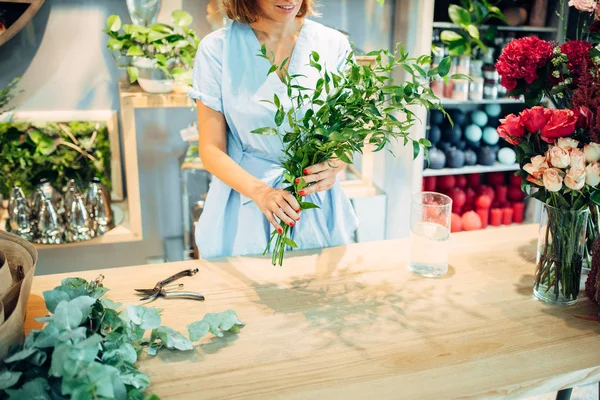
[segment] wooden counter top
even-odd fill
[[[585,298],[572,307],[550,306],[534,299],[532,293],[537,226],[528,225],[457,234],[451,238],[450,274],[442,279],[425,279],[406,270],[408,241],[402,240],[358,244],[287,257],[282,268],[270,266],[267,259],[239,257],[217,262],[194,261],[35,277],[27,324],[31,328],[31,317],[45,313],[41,293],[56,286],[63,277],[78,276],[91,280],[103,272],[110,299],[128,304],[140,303],[132,289],[154,286],[155,282],[183,269],[198,267],[201,271],[192,278],[184,278],[185,289],[203,293],[208,299],[203,303],[186,300],[156,300],[152,305],[163,309],[163,323],[186,333],[185,326],[207,313],[234,309],[247,325],[238,335],[207,339],[192,352],[180,353],[165,351],[139,364],[152,380],[151,391],[166,399],[243,399],[290,398],[349,399],[359,398],[386,399],[515,398],[600,381],[600,324],[575,318],[575,314],[596,315],[600,309]]]

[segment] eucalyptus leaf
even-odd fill
[[[79,326],[84,316],[80,310],[76,308],[70,306],[69,302],[65,301],[61,301],[57,306],[52,320],[56,326],[60,330],[64,329],[71,330]]]
[[[223,337],[223,332],[230,331],[235,326],[242,328],[245,324],[239,320],[234,310],[228,310],[221,313],[207,313],[202,320],[193,323],[187,326],[187,329],[189,333],[190,340],[194,342],[199,340],[209,332],[218,337]]]
[[[6,391],[10,400],[20,400],[24,399],[39,400],[50,400],[52,399],[48,393],[49,389],[49,385],[47,380],[41,377],[37,377],[37,378],[25,383],[22,387],[16,390],[8,389]]]
[[[137,325],[142,329],[152,329],[160,327],[161,319],[159,313],[156,309],[142,306],[127,306],[127,314],[130,320],[133,324]]]
[[[46,307],[49,312],[54,313],[56,306],[62,301],[69,301],[70,299],[69,295],[65,292],[60,290],[53,290],[49,291],[43,291],[43,295],[45,302]]]
[[[11,387],[16,384],[19,380],[23,373],[21,372],[15,372],[7,370],[2,370],[4,371],[0,371],[0,390],[5,390]]]
[[[153,334],[160,339],[165,347],[169,349],[174,349],[182,351],[188,351],[193,349],[192,343],[179,332],[171,328],[164,326],[162,326],[153,330]]]

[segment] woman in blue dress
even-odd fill
[[[274,92],[278,94],[287,110],[291,105],[286,95],[286,87],[277,73],[267,75],[272,63],[258,55],[263,44],[274,57],[274,64],[279,65],[289,56],[287,67],[290,74],[304,74],[301,84],[314,88],[318,76],[317,71],[308,66],[310,53],[314,50],[320,54],[320,62],[330,71],[341,70],[351,49],[345,36],[339,32],[307,19],[312,12],[312,0],[224,0],[225,10],[234,23],[206,36],[199,45],[193,73],[193,87],[189,95],[196,100],[198,111],[199,149],[204,168],[214,175],[195,234],[200,256],[206,258],[259,254],[264,251],[272,229],[282,230],[279,221],[291,225],[291,236],[300,249],[320,248],[350,243],[359,223],[337,177],[342,163],[338,160],[311,166],[304,171],[304,179],[311,184],[300,195],[321,208],[302,211],[293,195],[283,189],[281,161],[282,146],[278,136],[264,136],[250,133],[255,129],[274,125],[275,107],[263,101],[273,99]]]

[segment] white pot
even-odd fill
[[[148,93],[161,94],[170,93],[173,89],[174,83],[174,79],[166,77],[165,72],[155,67],[153,60],[145,59],[139,59],[134,62],[134,66],[138,68],[139,71],[138,82],[141,88]]]

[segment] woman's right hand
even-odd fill
[[[263,189],[259,190],[257,194],[253,200],[265,215],[269,221],[278,232],[282,234],[283,230],[276,218],[277,216],[282,222],[294,227],[296,221],[300,220],[299,214],[301,209],[299,204],[293,195],[288,191],[281,189],[275,189],[268,186]]]

